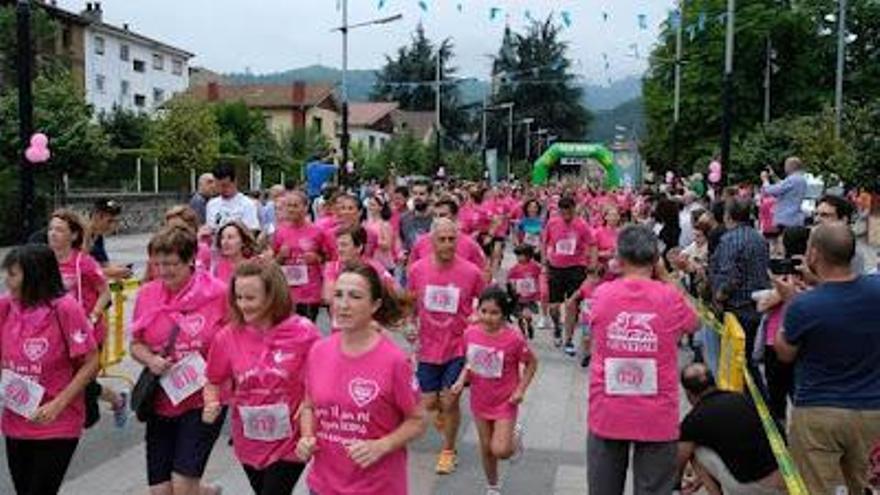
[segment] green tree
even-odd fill
[[[119,107],[115,107],[111,112],[102,112],[99,116],[99,122],[109,140],[110,146],[120,149],[140,149],[145,146],[151,123],[151,119],[146,113],[129,110]]]
[[[40,73],[46,70],[53,70],[62,67],[69,61],[55,52],[55,44],[59,28],[57,22],[50,18],[42,8],[31,8],[31,35],[33,40],[35,73]],[[15,84],[17,56],[17,20],[16,7],[12,5],[0,5],[0,92],[5,87],[15,88]]]
[[[209,105],[184,97],[171,100],[161,116],[153,121],[148,142],[161,167],[166,169],[179,171],[193,169],[200,171],[206,170],[213,166],[219,155],[219,131],[214,112]]]
[[[562,27],[555,23],[552,16],[543,21],[533,20],[524,33],[516,33],[508,27],[505,31],[500,49],[493,62],[493,104],[513,102],[516,116],[520,118],[528,117],[536,119],[532,128],[542,127],[563,140],[580,140],[585,139],[592,116],[582,103],[582,89],[576,82],[576,76],[572,69],[572,63],[568,55],[569,44],[560,40]],[[506,153],[507,120],[500,115],[494,119],[490,140]],[[524,154],[524,126],[518,126],[514,143],[515,157]]]

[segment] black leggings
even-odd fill
[[[79,439],[55,439],[35,440],[17,439],[6,437],[6,444],[7,461],[15,489],[17,495],[57,495],[78,443]]]
[[[293,491],[299,478],[305,468],[305,464],[285,461],[278,461],[262,469],[257,469],[247,465],[243,465],[246,474],[250,484],[254,491],[255,495],[290,495]]]

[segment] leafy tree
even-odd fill
[[[161,167],[177,171],[193,169],[199,171],[206,170],[213,166],[219,154],[219,131],[214,112],[210,106],[185,97],[171,99],[162,115],[153,122],[148,141]]]
[[[55,44],[59,27],[56,21],[50,18],[42,8],[31,8],[31,34],[33,42],[35,74],[41,73],[45,70],[53,70],[62,67],[67,60],[55,52]],[[17,20],[16,5],[0,5],[0,91],[5,87],[15,87],[18,42],[17,44]]]
[[[572,70],[572,63],[568,56],[568,44],[560,40],[561,26],[555,23],[552,16],[543,21],[533,20],[524,33],[516,33],[508,27],[505,31],[501,46],[493,62],[493,103],[515,102],[514,112],[517,116],[534,118],[533,130],[537,127],[547,128],[553,134],[564,140],[581,140],[585,138],[592,116],[582,104],[582,89],[576,82],[576,76]],[[494,121],[489,139],[506,152],[507,121],[499,116]],[[514,153],[524,150],[524,129],[518,126],[514,144]]]
[[[109,140],[110,146],[120,149],[140,149],[144,147],[147,139],[151,121],[150,117],[146,113],[129,110],[119,107],[115,107],[111,112],[102,112],[99,116],[99,122]]]

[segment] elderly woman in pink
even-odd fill
[[[160,384],[146,415],[146,442],[147,476],[151,495],[204,495],[220,493],[218,489],[201,485],[201,479],[214,443],[219,436],[222,420],[210,426],[202,424],[203,400],[201,390],[204,379],[207,354],[218,330],[224,325],[227,315],[226,286],[207,271],[195,269],[197,242],[195,232],[181,227],[167,227],[155,234],[150,243],[159,277],[141,287],[137,295],[133,315],[131,353],[134,359],[161,377]]]
[[[13,249],[3,261],[9,295],[0,297],[0,363],[2,370],[0,389],[4,406],[2,413],[2,432],[5,437],[7,460],[16,495],[44,494],[52,495],[58,492],[81,435],[85,416],[84,389],[97,373],[99,361],[93,330],[80,304],[65,291],[54,253],[45,245],[29,245]]]

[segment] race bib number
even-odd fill
[[[292,429],[290,419],[290,410],[288,404],[279,403],[270,405],[256,406],[239,406],[238,410],[242,420],[244,437],[253,440],[271,442],[292,437]]]
[[[526,278],[522,279],[516,279],[514,285],[516,290],[518,294],[525,296],[534,295],[537,291],[537,286],[534,278]]]
[[[652,396],[657,394],[658,387],[657,382],[657,367],[656,360],[652,358],[606,358],[604,363],[605,373],[605,390],[608,395],[625,396]]]
[[[284,268],[285,277],[289,286],[301,286],[305,285],[309,282],[308,269],[307,265],[301,264],[297,264],[295,265],[285,265]]]
[[[9,370],[4,369],[0,375],[0,389],[2,393],[3,406],[14,413],[26,418],[30,418],[35,413],[39,406],[45,393],[44,387],[27,377]]]
[[[556,241],[555,250],[557,254],[569,256],[574,255],[576,250],[577,244],[577,240],[573,238],[568,238]]]
[[[467,351],[467,362],[471,371],[477,375],[486,378],[494,379],[502,376],[504,360],[504,351],[476,344],[469,344]]]
[[[437,312],[451,314],[457,314],[459,305],[460,293],[460,288],[449,286],[439,286],[427,285],[424,297],[424,305],[427,310],[433,312]]]
[[[541,242],[539,234],[525,234],[523,241],[525,244],[530,245],[536,248],[540,248]]]
[[[193,353],[188,355],[183,359],[175,364],[171,369],[160,378],[160,384],[174,406],[176,406],[203,387],[206,381],[205,377],[206,363],[199,353]]]

